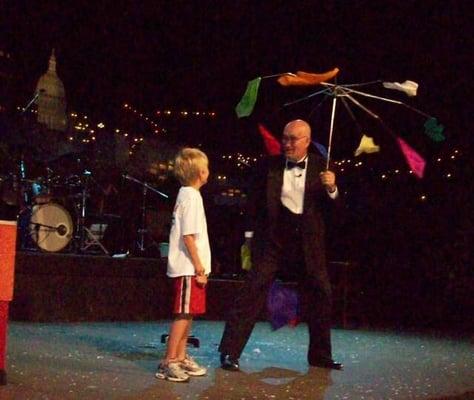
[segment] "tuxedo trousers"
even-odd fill
[[[250,337],[255,324],[267,303],[267,298],[271,285],[277,277],[294,279],[298,282],[299,302],[303,317],[308,324],[309,336],[309,342],[307,359],[310,364],[332,359],[330,334],[331,322],[331,309],[332,305],[331,290],[327,271],[316,270],[318,263],[314,263],[307,255],[302,229],[303,220],[301,215],[294,214],[284,207],[275,228],[264,247],[263,252],[256,260],[252,259],[252,268],[247,275],[243,285],[236,294],[233,304],[233,308],[229,311],[219,349],[221,353],[229,355],[234,358],[239,358]]]

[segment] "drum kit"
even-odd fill
[[[119,215],[105,214],[90,214],[91,196],[94,192],[104,193],[104,189],[98,184],[90,170],[81,165],[74,174],[63,174],[58,172],[60,168],[43,167],[44,174],[32,179],[26,178],[25,163],[21,158],[17,174],[0,175],[0,186],[1,202],[16,210],[18,222],[19,249],[27,251],[64,252],[79,254],[103,253],[109,255],[117,252],[115,248],[110,252],[103,243],[104,231],[113,217],[120,220]],[[151,247],[159,247],[148,228],[149,221],[147,201],[147,194],[152,192],[164,198],[169,197],[147,183],[123,173],[122,179],[140,187],[142,199],[135,243],[131,246],[136,255],[146,255]],[[114,222],[116,227],[123,229],[122,224]],[[68,166],[69,171],[75,169]],[[117,247],[112,243],[110,247]]]
[[[72,175],[62,176],[55,173],[51,168],[46,167],[46,175],[27,180],[22,172],[17,176],[11,173],[5,189],[5,181],[2,192],[2,200],[11,206],[18,206],[18,213],[19,241],[20,249],[29,250],[39,249],[48,252],[57,252],[66,249],[76,252],[80,252],[86,238],[85,227],[85,217],[91,179],[91,172],[86,169],[79,175]],[[24,163],[20,162],[20,171],[24,170]]]
[[[65,249],[79,251],[84,244],[84,225],[91,174],[87,169],[83,169],[81,173],[73,174],[61,174],[47,165],[36,160],[32,164],[41,174],[33,178],[29,177],[35,174],[28,169],[28,176],[25,160],[22,156],[13,169],[16,173],[0,176],[0,188],[2,211],[16,216],[18,221],[18,242],[20,250],[43,250],[49,252],[56,252]]]
[[[17,218],[19,249],[32,251],[86,253],[103,253],[107,254],[132,251],[144,255],[152,238],[146,224],[146,194],[152,191],[164,195],[148,184],[128,175],[118,178],[134,185],[139,183],[143,200],[136,234],[137,240],[131,245],[127,230],[124,223],[124,219],[132,220],[134,213],[123,209],[124,199],[110,200],[114,197],[96,181],[91,170],[95,170],[104,174],[104,165],[119,168],[110,152],[105,150],[101,155],[99,144],[91,149],[76,141],[69,140],[63,133],[47,129],[43,125],[30,121],[27,111],[32,107],[40,93],[36,93],[19,115],[4,125],[6,135],[2,139],[0,150],[0,214],[11,219]],[[109,183],[118,194],[117,178],[112,176],[111,171],[107,170],[105,179],[97,179]],[[115,214],[104,214],[104,203],[113,205],[110,210]],[[122,212],[120,216],[115,213],[119,207]],[[111,252],[103,245],[102,239],[108,246]],[[110,237],[103,237],[110,230]],[[129,226],[135,226],[133,220]]]

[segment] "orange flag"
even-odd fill
[[[306,86],[317,85],[321,83],[321,82],[325,82],[335,77],[339,72],[339,68],[334,68],[333,70],[320,74],[299,71],[294,75],[283,75],[278,78],[278,82],[283,86]]]

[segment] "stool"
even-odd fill
[[[84,226],[83,228],[86,234],[85,242],[83,248],[82,246],[81,251],[85,251],[92,247],[97,247],[101,249],[105,254],[110,255],[109,251],[105,248],[101,241],[103,238],[106,227],[107,229],[107,224],[93,224],[88,228]]]
[[[200,347],[200,342],[198,338],[192,335],[187,338],[187,343],[193,345],[193,347],[198,348]],[[162,334],[161,337],[161,343],[167,343],[167,342],[169,335],[170,334]]]

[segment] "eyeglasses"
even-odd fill
[[[284,136],[281,138],[281,142],[285,144],[285,143],[289,143],[294,144],[298,141],[306,137],[306,136],[297,137],[291,136]]]

